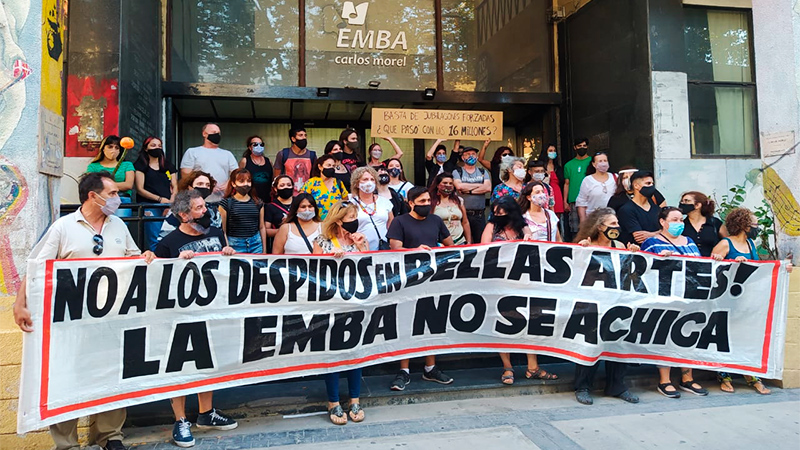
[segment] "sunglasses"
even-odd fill
[[[103,245],[104,243],[103,235],[97,234],[93,236],[93,241],[95,245],[92,250],[94,254],[99,256],[103,253],[104,247]]]

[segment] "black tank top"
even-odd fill
[[[271,200],[271,191],[273,176],[273,168],[269,159],[264,155],[265,163],[261,167],[253,162],[251,156],[246,157],[246,164],[245,169],[251,173],[253,186],[256,190],[257,194],[264,204],[268,204]]]

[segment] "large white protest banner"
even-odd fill
[[[275,255],[202,255],[190,260],[158,260],[147,266],[142,259],[89,259],[29,263],[28,293],[35,331],[25,336],[18,432],[101,411],[208,390],[335,371],[423,355],[462,352],[536,352],[588,365],[600,359],[702,368],[781,378],[788,277],[780,262],[718,262],[701,258],[665,257],[610,249],[528,242],[515,242],[420,251],[376,252],[343,257]]]

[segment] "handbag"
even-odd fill
[[[391,248],[389,243],[387,239],[382,238],[372,217],[368,215],[373,226],[379,239],[379,243],[378,248],[380,250],[390,250]]]

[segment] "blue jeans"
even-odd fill
[[[163,223],[165,209],[161,208],[145,208],[142,215],[146,218],[158,217],[162,220],[145,220],[143,224],[144,232],[144,242],[145,248],[154,251],[158,243],[158,239]]]
[[[238,253],[251,253],[258,254],[263,253],[263,245],[260,234],[258,233],[253,236],[248,238],[242,238],[229,236],[227,237],[228,245],[234,249]]]
[[[329,373],[324,376],[327,390],[328,400],[331,403],[339,403],[339,382],[341,373]],[[351,399],[360,397],[362,370],[363,369],[359,368],[346,372],[348,382],[349,398]]]

